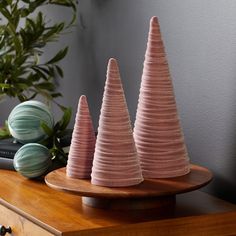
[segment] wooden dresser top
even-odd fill
[[[86,233],[98,231],[105,229],[113,229],[123,227],[128,227],[134,223],[149,224],[152,222],[162,222],[162,219],[171,219],[175,218],[182,219],[179,217],[188,216],[207,215],[213,213],[221,213],[225,212],[236,211],[236,206],[199,191],[178,195],[175,212],[171,215],[167,214],[160,214],[156,210],[134,211],[117,211],[98,209],[92,208],[82,204],[80,196],[54,190],[50,188],[43,181],[30,180],[20,176],[17,172],[5,170],[0,170],[0,204],[5,206],[37,224],[55,234],[60,235],[64,232],[68,235],[73,235],[73,232],[77,232],[81,231],[82,235],[90,235]]]

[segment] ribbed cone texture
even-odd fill
[[[86,97],[82,95],[79,101],[78,108],[75,120],[74,128],[72,136],[71,144],[69,152],[67,165],[66,170],[67,176],[74,178],[84,179],[85,178],[90,178],[92,167],[93,157],[95,148],[95,144],[96,140],[92,122]]]
[[[136,185],[143,181],[141,170],[133,137],[129,114],[120,77],[117,63],[115,59],[110,59],[108,64],[107,75],[99,121],[98,133],[95,150],[91,178],[92,184],[110,187],[118,187]]]
[[[134,137],[139,156],[144,178],[163,178],[174,177],[184,175],[190,171],[189,160],[181,128],[179,121],[173,88],[163,44],[157,18],[153,17],[150,22],[150,27],[141,84],[137,111],[134,129]]]

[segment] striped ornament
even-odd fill
[[[48,127],[53,128],[54,121],[53,120],[53,116],[48,107],[44,103],[37,101],[28,101],[21,103],[14,108],[11,112],[8,118],[8,125],[11,135],[18,141],[24,144],[27,143],[39,142],[46,138],[47,136],[41,127],[41,122],[45,123]]]
[[[23,145],[15,154],[13,162],[15,170],[17,171],[24,176],[28,178],[34,178],[39,177],[45,173],[49,168],[52,162],[51,161],[51,156],[49,150],[49,149],[42,145],[37,143],[29,143],[24,145]]]

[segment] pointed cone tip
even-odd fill
[[[159,26],[158,18],[155,16],[153,16],[150,20],[150,28],[156,27],[160,27]]]
[[[158,23],[158,19],[157,16],[153,16],[150,20],[150,23],[154,24],[153,23],[157,24]]]
[[[79,103],[86,103],[87,101],[87,99],[85,95],[81,95],[79,101]]]
[[[117,63],[117,60],[114,58],[110,58],[109,61],[109,63]]]
[[[78,103],[78,111],[83,107],[87,107],[87,99],[85,95],[81,95]]]
[[[116,59],[112,58],[110,58],[108,64],[108,70],[118,70],[118,64]]]

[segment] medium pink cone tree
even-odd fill
[[[132,132],[132,128],[122,85],[117,63],[115,59],[110,59],[108,64],[107,73],[107,77],[105,85],[101,110],[99,121],[98,133],[95,150],[91,178],[92,184],[97,185],[111,187],[118,187],[136,185],[142,182],[143,179],[135,145]]]

